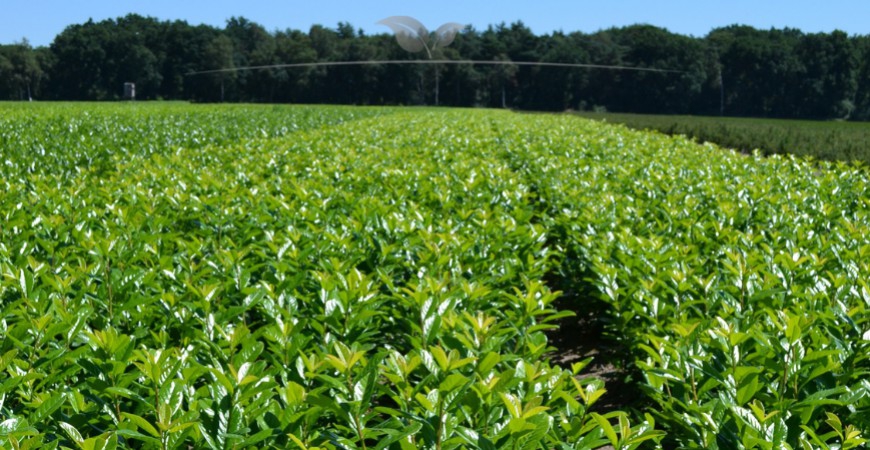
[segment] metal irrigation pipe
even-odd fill
[[[286,68],[319,67],[365,65],[437,64],[458,65],[466,64],[473,65],[508,65],[550,67],[583,68],[615,70],[627,70],[662,73],[684,73],[686,71],[663,69],[610,65],[546,62],[483,60],[365,60],[363,61],[343,61],[263,65],[189,72],[185,76],[241,71]]]

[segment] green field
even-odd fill
[[[721,117],[680,116],[607,113],[578,113],[581,117],[612,123],[618,123],[640,130],[652,130],[671,135],[684,135],[701,142],[709,142],[746,153],[757,151],[764,155],[783,154],[832,161],[858,162],[870,165],[870,123],[862,122],[792,120]]]
[[[181,104],[0,104],[0,313],[0,448],[596,449],[601,448],[861,448],[870,432],[870,175],[860,168],[775,157],[747,157],[682,138],[634,131],[566,115],[519,115],[504,111],[281,106],[193,106]],[[605,382],[589,375],[588,359],[565,368],[555,363],[554,328],[571,314],[589,315],[623,354],[621,370],[644,398],[613,410]]]

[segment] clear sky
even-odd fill
[[[181,19],[193,24],[224,25],[227,17],[243,16],[264,26],[270,31],[291,28],[307,31],[313,23],[333,27],[342,20],[369,33],[389,32],[387,28],[374,23],[390,15],[411,15],[432,29],[445,22],[461,22],[483,30],[487,25],[520,20],[539,35],[557,30],[593,32],[603,28],[643,23],[664,27],[674,32],[704,37],[712,28],[738,23],[763,28],[793,27],[808,32],[826,32],[839,29],[851,34],[870,35],[870,1],[866,0],[614,0],[504,0],[494,1],[472,0],[387,0],[381,1],[349,0],[70,0],[3,0],[0,16],[0,43],[8,44],[25,37],[34,45],[47,45],[68,25],[86,22],[90,17],[97,21],[133,13],[165,19]]]

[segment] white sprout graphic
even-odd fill
[[[448,46],[453,42],[456,36],[465,26],[454,22],[447,23],[439,27],[434,33],[430,33],[424,25],[414,18],[407,16],[391,16],[376,23],[388,26],[394,33],[399,44],[403,49],[412,53],[416,53],[425,49],[429,60],[433,60],[433,53],[439,48]],[[440,68],[435,66],[435,106],[439,105],[440,89]]]
[[[453,22],[447,23],[441,26],[430,36],[430,33],[424,25],[412,17],[406,16],[391,16],[376,23],[378,24],[388,26],[394,33],[399,44],[403,49],[412,53],[416,53],[425,50],[429,59],[433,59],[433,52],[438,48],[449,46],[454,40],[457,35],[465,26],[461,24]]]

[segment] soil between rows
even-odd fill
[[[630,355],[627,348],[620,344],[607,330],[606,313],[599,301],[592,299],[580,299],[568,292],[553,304],[557,310],[572,310],[577,315],[561,319],[555,324],[559,326],[548,333],[549,344],[556,349],[547,355],[552,363],[569,370],[573,364],[589,357],[593,358],[592,362],[577,375],[580,379],[595,377],[603,380],[607,391],[591,409],[596,412],[605,413],[619,410],[626,411],[639,408],[646,404],[645,397],[633,380],[637,378],[627,367],[630,361]],[[583,305],[595,305],[590,308]]]

